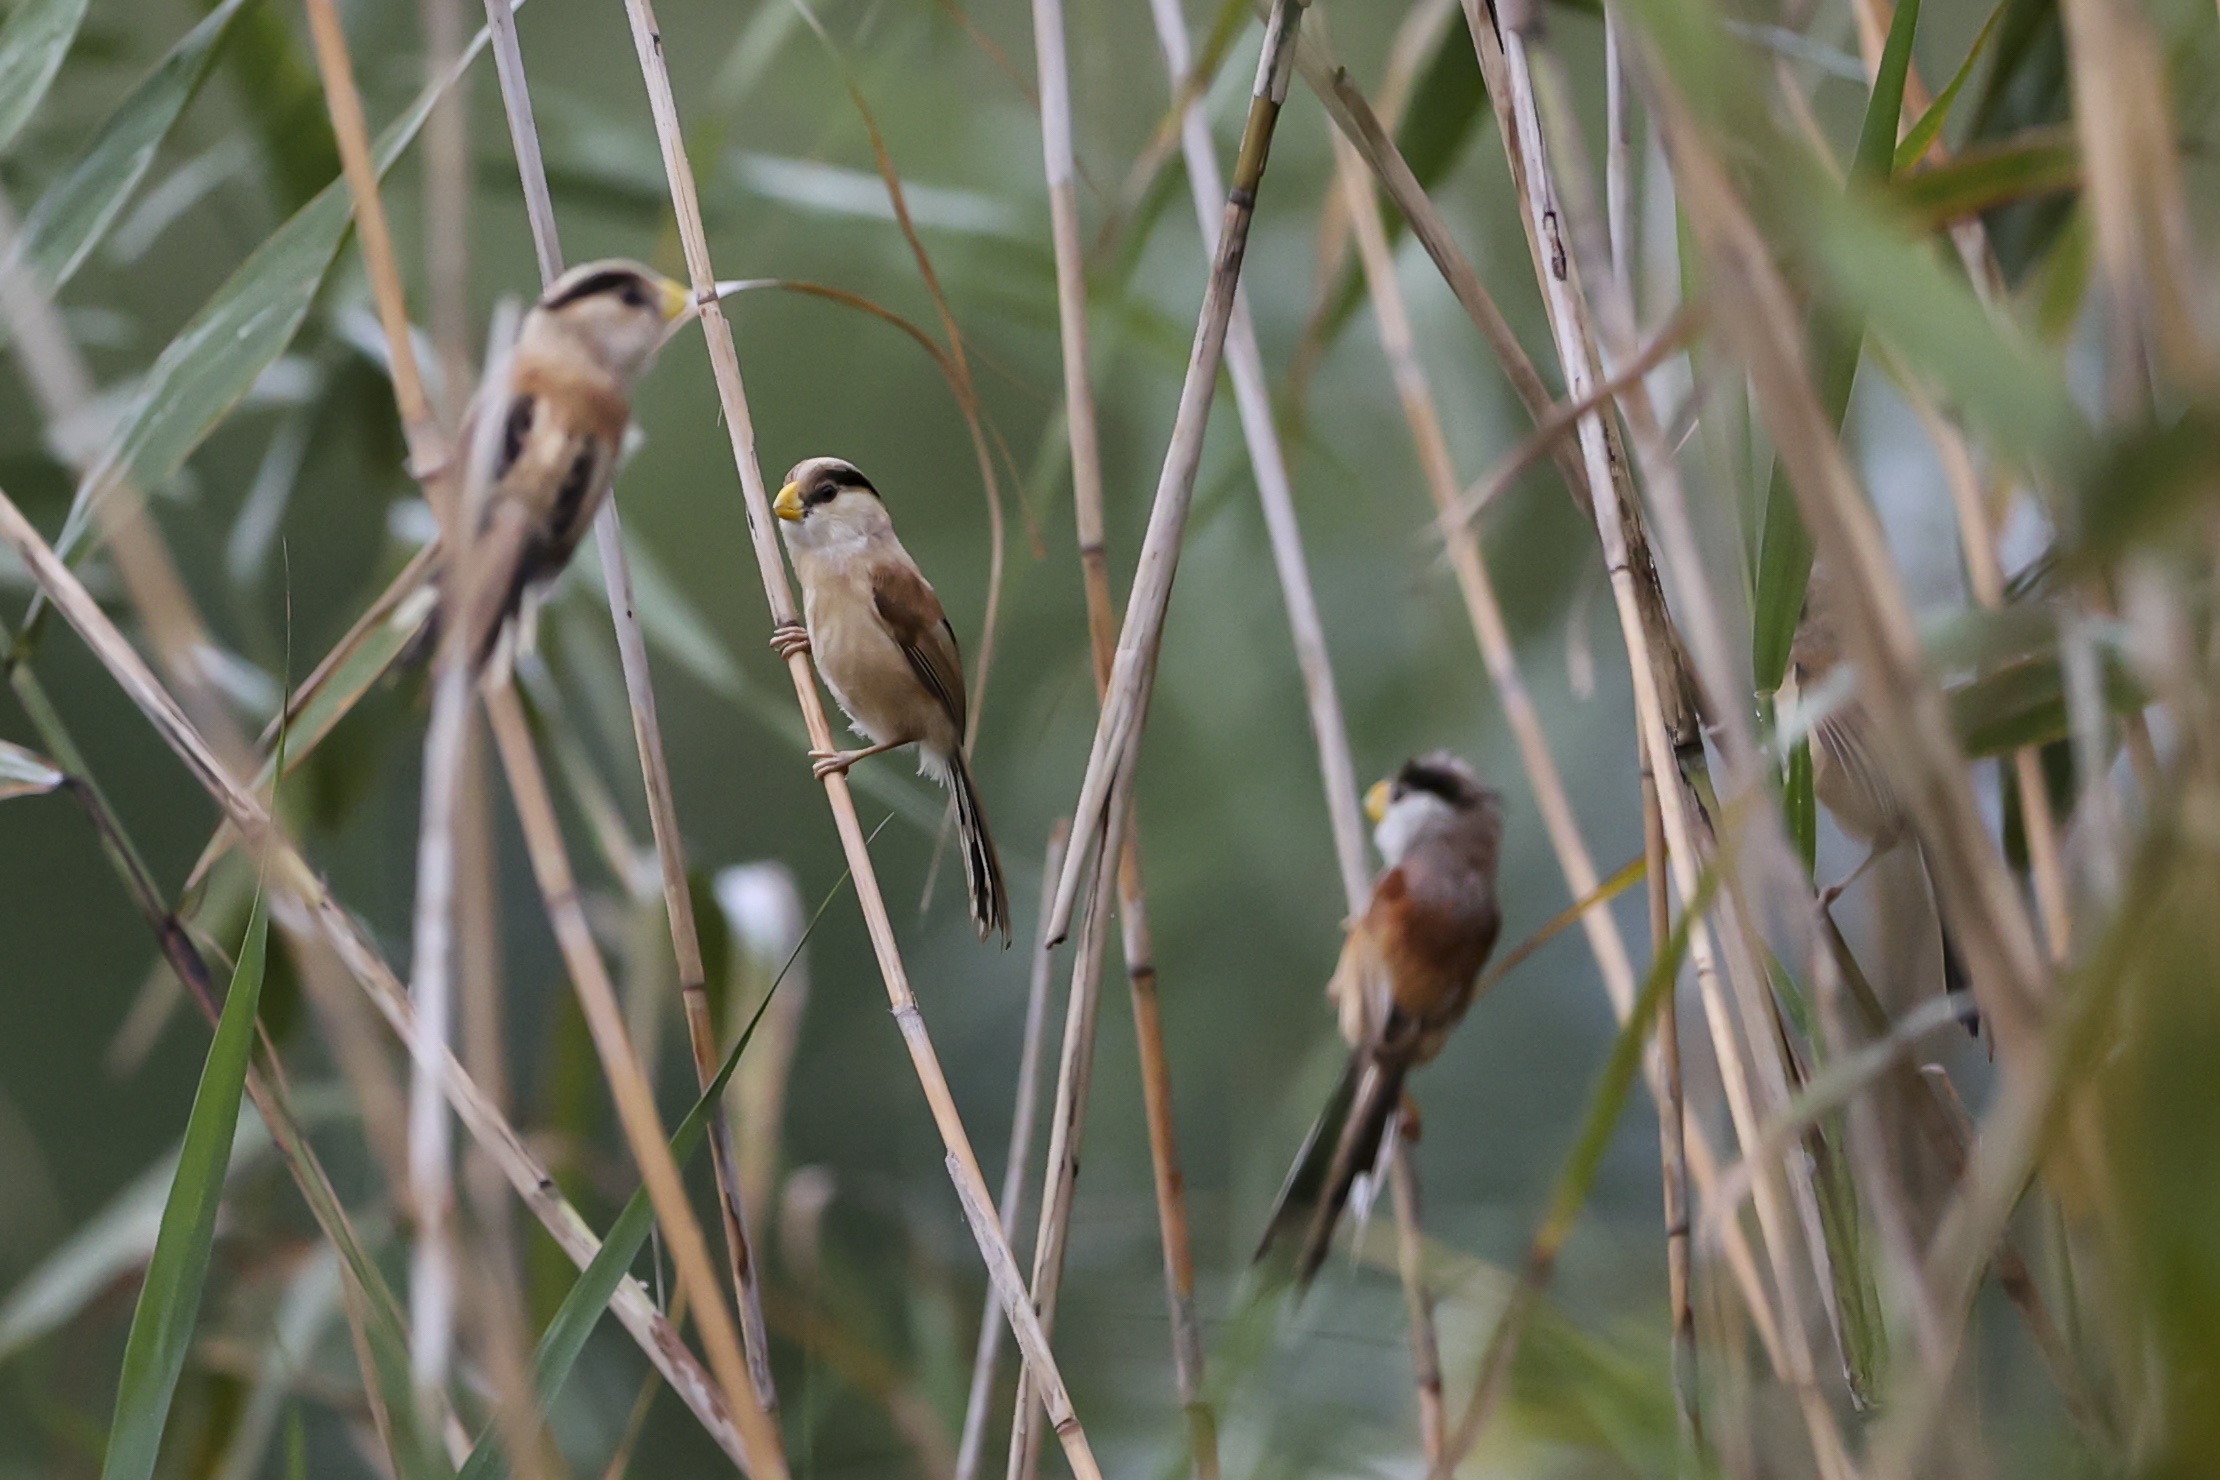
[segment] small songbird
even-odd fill
[[[505,388],[482,391],[466,415],[453,468],[466,469],[483,416],[502,418],[476,534],[470,546],[461,620],[472,663],[482,664],[527,592],[561,573],[607,496],[629,418],[632,389],[676,326],[693,312],[692,297],[684,287],[632,261],[604,260],[576,266],[557,279],[522,318]]]
[[[1845,835],[1869,848],[1868,855],[1846,880],[1827,891],[1829,901],[1901,844],[1908,844],[1920,860],[1922,881],[1929,884],[1924,854],[1898,790],[1874,752],[1873,721],[1854,694],[1837,703],[1813,726],[1809,737],[1814,797],[1834,818]],[[1842,664],[1841,634],[1843,594],[1832,564],[1822,559],[1812,565],[1803,609],[1790,648],[1790,668],[1800,696],[1812,697]],[[1968,984],[1963,960],[1946,922],[1941,920],[1939,896],[1935,897],[1945,990],[1960,990]],[[1967,1017],[1969,1031],[1979,1031],[1977,1018]]]
[[[838,458],[819,456],[791,469],[773,505],[803,591],[806,628],[782,627],[772,643],[784,656],[807,647],[815,652],[817,669],[857,732],[872,743],[860,750],[811,752],[814,772],[821,779],[866,757],[914,743],[920,747],[920,770],[951,791],[973,921],[981,940],[999,931],[1007,946],[1011,933],[1010,911],[1000,864],[964,749],[967,697],[956,635],[934,590],[899,540],[879,492],[855,466]]]
[[[1345,1073],[1286,1180],[1256,1257],[1263,1262],[1283,1235],[1301,1231],[1294,1278],[1306,1287],[1324,1259],[1356,1178],[1372,1169],[1401,1100],[1407,1072],[1435,1057],[1467,1009],[1500,929],[1496,884],[1503,819],[1500,800],[1461,758],[1437,750],[1408,761],[1396,775],[1373,786],[1364,799],[1387,870],[1376,880],[1368,906],[1351,927],[1327,991],[1351,1051]]]

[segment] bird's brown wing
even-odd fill
[[[959,736],[965,727],[966,701],[961,663],[955,635],[934,590],[914,566],[906,561],[889,561],[878,566],[872,573],[872,593],[876,612],[921,682],[943,708]]]

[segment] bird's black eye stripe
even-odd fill
[[[620,268],[590,274],[563,290],[559,295],[543,300],[541,308],[552,310],[583,299],[603,294],[615,293],[629,306],[642,307],[648,302],[644,286],[637,273]]]

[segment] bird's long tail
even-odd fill
[[[982,941],[999,932],[1007,946],[1012,934],[1009,904],[1003,875],[984,809],[966,759],[959,748],[947,764],[948,783],[955,805],[958,834],[973,923]]]
[[[1362,1047],[1353,1051],[1339,1083],[1310,1132],[1284,1184],[1254,1259],[1291,1274],[1298,1285],[1306,1288],[1330,1251],[1333,1235],[1357,1177],[1372,1169],[1391,1119],[1399,1105],[1407,1064]],[[1275,1251],[1290,1234],[1301,1237],[1291,1269]]]

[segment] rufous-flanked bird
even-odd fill
[[[574,267],[550,285],[521,320],[505,386],[482,390],[464,419],[450,483],[459,494],[484,416],[501,418],[460,602],[454,603],[455,582],[443,576],[444,603],[459,604],[469,660],[481,665],[528,590],[552,580],[564,568],[607,497],[630,415],[631,392],[675,327],[693,312],[687,289],[633,261],[603,260]]]
[[[1345,1072],[1286,1180],[1257,1253],[1261,1263],[1289,1236],[1300,1237],[1293,1269],[1297,1283],[1307,1286],[1325,1257],[1356,1178],[1373,1169],[1411,1070],[1435,1057],[1466,1011],[1500,928],[1496,883],[1503,821],[1500,800],[1462,759],[1444,750],[1409,760],[1394,777],[1374,785],[1364,801],[1386,869],[1375,882],[1368,906],[1349,930],[1327,991],[1351,1051]]]
[[[957,639],[936,592],[901,543],[879,491],[855,466],[839,458],[817,457],[791,468],[773,506],[803,592],[806,631],[783,627],[772,640],[782,654],[810,647],[821,676],[857,732],[872,743],[857,750],[812,752],[813,770],[820,779],[867,757],[914,743],[920,748],[920,770],[951,791],[972,917],[981,940],[999,932],[1007,945],[1012,929],[1005,884],[981,799],[964,750],[967,698]]]

